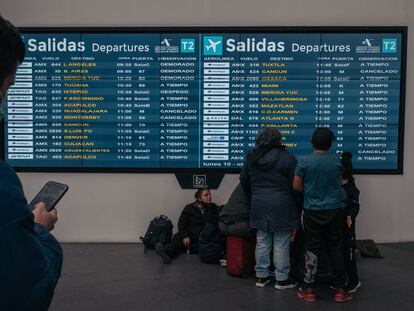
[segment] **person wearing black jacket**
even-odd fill
[[[248,153],[240,175],[240,183],[249,195],[250,199],[250,227],[256,229],[256,249],[255,253],[256,261],[256,287],[265,287],[270,280],[269,273],[270,260],[273,258],[276,280],[275,289],[293,288],[297,283],[289,278],[290,269],[289,246],[293,230],[299,226],[299,210],[295,193],[292,187],[293,174],[297,163],[295,157],[287,151],[281,143],[282,139],[281,133],[276,129],[266,128],[256,137],[256,147]],[[270,255],[273,246],[273,256]]]
[[[0,311],[45,311],[49,308],[61,271],[63,256],[62,249],[59,243],[50,232],[54,227],[57,220],[57,214],[56,209],[48,212],[43,202],[36,204],[33,211],[29,210],[20,180],[14,170],[6,163],[0,160],[0,296]],[[19,32],[11,23],[0,16],[0,111],[3,111],[2,103],[10,86],[14,84],[17,68],[24,61],[25,51],[25,45]]]
[[[353,175],[352,158],[352,154],[349,152],[343,152],[341,156],[341,160],[343,168],[342,186],[345,191],[347,196],[345,204],[346,206],[346,222],[344,233],[343,248],[344,246],[344,262],[348,280],[347,288],[350,293],[355,292],[361,285],[358,275],[356,259],[355,254],[356,244],[355,221],[360,209],[359,200],[359,196],[360,192],[356,186]]]
[[[171,263],[172,259],[181,253],[186,251],[189,253],[198,253],[199,244],[198,242],[200,233],[207,222],[207,219],[213,215],[218,215],[218,206],[214,203],[212,201],[210,189],[206,187],[198,189],[195,194],[196,201],[185,206],[179,218],[178,225],[178,232],[173,237],[171,242],[166,245],[158,242],[155,246],[155,250],[158,255],[160,255],[164,263]]]

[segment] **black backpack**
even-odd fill
[[[159,242],[165,245],[170,242],[172,238],[173,226],[172,222],[168,218],[168,217],[164,215],[160,215],[151,221],[147,230],[144,237],[141,236],[140,239],[144,245],[144,252],[146,253],[148,249],[154,249],[157,242]]]

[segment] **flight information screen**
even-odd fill
[[[354,167],[362,172],[401,173],[404,95],[405,89],[406,27],[389,28],[337,29],[267,29],[138,29],[24,29],[23,36],[27,51],[25,60],[18,68],[15,85],[9,90],[6,101],[4,129],[4,160],[19,170],[135,170],[172,171],[182,169],[217,169],[225,172],[240,169],[247,151],[254,146],[255,138],[263,127],[277,128],[282,133],[283,143],[289,151],[298,156],[312,152],[310,137],[316,126],[329,127],[336,135],[333,152],[349,151],[353,153]]]

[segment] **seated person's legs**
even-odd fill
[[[182,241],[181,235],[177,232],[173,237],[171,241],[171,242],[166,245],[164,245],[161,243],[157,243],[155,246],[155,250],[157,254],[161,256],[163,263],[167,263],[165,264],[171,263],[172,259],[185,250],[185,247]]]

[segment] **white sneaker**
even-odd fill
[[[256,280],[256,287],[263,288],[270,282],[270,278],[269,277],[261,278],[257,277]]]

